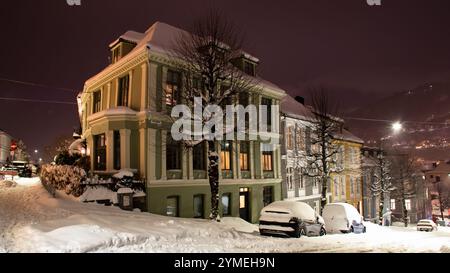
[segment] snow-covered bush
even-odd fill
[[[72,195],[78,197],[82,195],[84,191],[83,181],[87,178],[85,170],[79,167],[66,165],[43,165],[40,175],[41,181],[50,185],[58,190],[64,190],[66,194]]]

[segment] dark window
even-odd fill
[[[252,63],[245,61],[244,62],[244,72],[249,75],[254,76],[255,76],[255,65]]]
[[[165,101],[166,105],[171,106],[173,106],[177,104],[177,100],[179,99],[179,94],[181,82],[181,74],[177,72],[169,70],[167,72],[166,86],[165,95]]]
[[[231,215],[231,193],[224,193],[222,196],[222,214],[223,216],[227,216]]]
[[[273,188],[272,186],[268,186],[263,188],[263,201],[265,207],[273,202]]]
[[[272,104],[272,100],[268,98],[262,98],[261,103],[261,104],[266,106],[267,108],[267,114],[266,119],[268,127],[269,129],[272,123],[272,110],[271,108]]]
[[[168,216],[175,217],[179,217],[179,197],[177,196],[170,196],[172,197],[167,197],[166,204],[166,215]]]
[[[195,195],[193,200],[194,210],[194,218],[204,218],[204,195]]]
[[[436,182],[440,182],[441,181],[440,176],[436,176]]]
[[[106,170],[106,147],[105,134],[100,134],[102,135],[95,135],[94,138],[94,169],[97,170]]]
[[[119,79],[118,94],[117,102],[117,106],[128,106],[129,86],[129,75],[127,75]]]
[[[101,91],[97,91],[93,93],[93,113],[96,113],[101,111]]]
[[[232,156],[231,158],[232,152],[232,146],[233,146],[231,141],[223,141],[221,144],[220,163],[221,170],[232,170]]]
[[[116,47],[112,52],[112,63],[113,63],[117,62],[120,58],[120,46]]]
[[[273,171],[273,150],[271,145],[269,144],[263,144],[262,155],[262,159],[263,171]]]
[[[181,168],[181,154],[182,156],[181,146],[179,142],[173,140],[170,133],[167,134],[166,153],[166,162],[167,170],[180,170]]]
[[[249,147],[249,142],[241,141],[240,144],[240,153],[239,157],[240,161],[239,160],[240,166],[240,170],[245,171],[246,171],[250,170],[250,166]]]
[[[245,107],[248,106],[249,102],[249,94],[245,92],[241,92],[240,94],[239,92],[239,104]]]
[[[311,154],[311,130],[310,128],[306,128],[305,133],[305,146],[307,154]]]
[[[193,147],[193,166],[194,170],[206,170],[206,160],[205,147],[205,143],[201,143]]]
[[[118,131],[114,131],[114,137],[113,141],[114,145],[114,149],[113,150],[114,154],[113,158],[114,162],[114,169],[119,170],[121,169],[121,158],[120,149],[121,145],[120,140],[120,132]]]

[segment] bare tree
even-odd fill
[[[231,104],[236,95],[256,88],[256,79],[248,75],[234,65],[235,61],[244,54],[242,48],[244,37],[239,28],[217,11],[212,10],[205,16],[195,21],[189,32],[182,33],[175,42],[173,53],[173,61],[183,73],[183,90],[181,94],[181,101],[191,109],[195,106],[199,106],[196,98],[201,98],[202,116],[194,115],[192,122],[196,122],[203,127],[212,119],[212,115],[206,106],[215,105]],[[202,135],[202,138],[191,141],[183,141],[185,147],[189,149],[206,141],[208,161],[208,176],[211,192],[211,208],[210,219],[219,220],[219,156],[217,148],[220,142],[211,136]],[[214,127],[211,132],[216,133]]]
[[[313,124],[311,131],[310,143],[312,147],[308,152],[309,156],[309,162],[308,166],[305,170],[305,174],[310,177],[321,179],[321,199],[320,214],[327,203],[328,180],[330,182],[332,173],[338,173],[342,171],[341,166],[337,160],[337,156],[339,152],[339,146],[335,141],[335,136],[339,131],[343,122],[340,118],[339,105],[331,100],[328,92],[323,87],[310,89],[310,93],[312,110],[314,115]]]
[[[380,152],[377,156],[377,158],[374,175],[374,180],[370,188],[371,192],[374,197],[379,197],[379,224],[383,224],[384,212],[384,206],[386,194],[390,192],[394,189],[392,185],[391,168],[391,163],[388,158],[384,154],[385,152],[381,149]]]
[[[407,227],[409,222],[408,211],[406,204],[406,200],[414,197],[416,193],[417,184],[417,179],[418,175],[417,170],[416,159],[408,154],[393,155],[393,166],[395,167],[395,171],[393,177],[393,197],[400,201],[402,208],[402,220],[404,223],[405,227]]]

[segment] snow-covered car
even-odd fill
[[[437,231],[438,227],[437,226],[432,220],[424,219],[422,220],[420,220],[417,225],[417,231],[425,231],[429,232],[433,231]]]
[[[366,228],[363,222],[363,218],[353,205],[345,203],[330,203],[324,207],[322,215],[324,219],[326,225],[329,232],[356,233],[366,233]]]
[[[322,236],[326,234],[325,221],[307,204],[302,202],[288,201],[279,201],[272,203],[262,209],[259,221],[259,230],[261,235],[276,234],[282,234],[295,237],[308,236]]]

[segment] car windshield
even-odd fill
[[[428,224],[431,222],[428,220],[422,220],[420,221],[419,222],[419,223]]]

